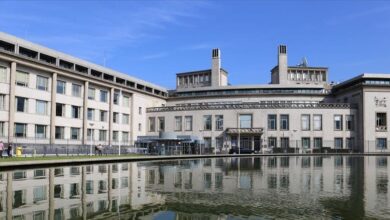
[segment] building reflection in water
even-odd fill
[[[328,157],[304,156],[302,157],[273,157],[229,158],[112,164],[105,164],[10,171],[0,172],[0,219],[91,219],[95,218],[134,219],[172,218],[177,219],[226,219],[230,216],[290,217],[309,216],[355,218],[365,216],[377,218],[386,218],[390,212],[388,170],[388,157],[358,157],[338,156]]]

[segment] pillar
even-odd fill
[[[49,168],[49,219],[54,219],[55,207],[54,201],[55,203],[54,194],[54,168]]]
[[[134,106],[134,94],[132,94],[131,97],[130,106],[131,104],[130,109],[130,132],[129,130],[130,138],[130,145],[134,145],[134,130],[136,127],[136,125],[134,123],[134,119],[136,112],[136,110]]]
[[[14,134],[14,126],[15,106],[15,88],[16,70],[16,66],[17,68],[16,62],[12,62],[11,65],[10,77],[9,90],[9,114],[8,133],[8,143],[9,143],[13,142]]]
[[[251,150],[254,150],[254,146],[255,142],[254,140],[254,136],[252,136],[251,139]]]
[[[13,206],[12,208],[13,202],[13,190],[12,183],[13,175],[12,177],[13,172],[9,171],[11,172],[7,172],[7,185],[6,189],[7,193],[6,204],[6,219],[8,220],[12,220],[12,214]]]
[[[50,127],[50,144],[53,145],[55,141],[55,131],[56,107],[56,97],[57,77],[57,73],[53,73],[52,79],[51,96],[51,102]]]
[[[83,105],[83,121],[82,142],[83,145],[86,145],[88,140],[87,136],[88,120],[88,93],[89,83],[87,80],[84,84],[84,88]]]
[[[107,183],[108,190],[107,188],[108,195],[107,193],[108,199],[107,197],[108,201],[108,212],[111,212],[112,210],[112,165],[110,164],[108,164],[108,185]]]
[[[114,88],[111,88],[110,93],[109,110],[109,132],[108,130],[109,134],[108,133],[109,141],[109,146],[112,146],[112,141],[113,125],[113,108],[114,102],[113,104],[114,94]]]
[[[82,205],[82,216],[83,220],[86,220],[87,218],[87,210],[86,193],[86,167],[84,166],[82,166],[82,173],[81,182],[82,180],[81,187],[82,195],[81,199]]]

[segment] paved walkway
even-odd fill
[[[276,154],[221,154],[213,155],[215,154],[203,155],[183,155],[161,156],[112,156],[114,157],[106,156],[92,156],[89,158],[79,158],[71,159],[73,158],[61,159],[60,155],[56,161],[55,156],[46,156],[54,159],[33,160],[19,161],[0,161],[0,169],[2,170],[23,169],[28,168],[47,167],[62,166],[77,165],[88,164],[105,163],[128,162],[151,161],[186,159],[209,158],[241,157],[258,157],[281,156],[332,156],[336,155],[353,156],[390,156],[390,153],[336,153],[329,153],[297,154],[293,154],[280,153]]]

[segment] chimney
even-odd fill
[[[220,50],[217,48],[212,50],[212,60],[211,77],[211,86],[219,86],[221,85],[220,78],[221,61],[220,56]]]
[[[283,84],[287,83],[287,73],[288,69],[287,58],[287,46],[285,45],[279,45],[278,50],[278,66],[279,84]]]

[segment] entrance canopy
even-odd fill
[[[227,128],[225,131],[226,134],[231,135],[241,134],[248,135],[259,135],[263,134],[263,128]]]

